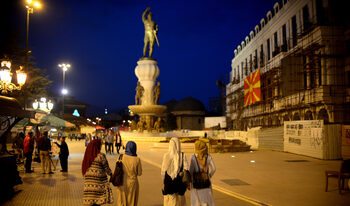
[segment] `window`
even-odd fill
[[[302,10],[303,12],[303,27],[304,31],[308,30],[311,26],[310,20],[309,17],[309,9],[307,4],[306,6],[304,6]]]
[[[274,34],[274,40],[275,48],[279,47],[278,46],[278,36],[276,31]]]
[[[286,25],[285,23],[282,27],[282,46],[281,48],[283,52],[286,52],[288,50],[287,43],[287,36]]]
[[[260,66],[261,68],[264,64],[264,51],[263,44],[261,44],[260,48],[261,46],[260,51]]]
[[[279,55],[279,50],[278,39],[278,35],[276,31],[274,34],[274,47],[272,55],[273,57],[277,55],[278,53]]]
[[[271,52],[270,45],[270,39],[267,39],[267,58],[269,61],[271,57],[271,53],[270,55]]]
[[[293,16],[292,19],[292,34],[293,42],[293,46],[294,48],[297,44],[297,27],[296,16]]]
[[[244,68],[244,64],[245,63],[241,62],[241,77],[243,80]]]
[[[256,25],[255,28],[255,36],[259,31],[259,25]]]
[[[237,77],[236,75],[237,79],[241,79],[240,78],[239,65],[237,65]]]
[[[327,19],[326,10],[323,5],[323,0],[316,0],[316,11],[317,23],[320,25],[326,25],[327,23]]]
[[[260,20],[261,28],[262,29],[265,25],[265,18],[263,18]]]
[[[254,69],[257,69],[258,63],[258,52],[256,48],[255,52],[255,56],[254,63],[255,66]]]
[[[252,54],[250,54],[250,58],[249,65],[250,69],[249,67],[251,73],[253,70],[253,63]]]

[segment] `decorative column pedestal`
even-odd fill
[[[127,107],[135,114],[140,115],[140,121],[145,122],[147,131],[151,132],[154,124],[155,117],[161,116],[166,108],[166,106],[160,105],[155,104],[154,99],[155,99],[154,94],[154,87],[156,80],[159,75],[159,69],[157,64],[157,60],[147,58],[139,60],[135,69],[135,73],[141,85],[144,89],[143,95],[141,99],[141,105],[131,105]]]

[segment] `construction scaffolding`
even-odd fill
[[[272,58],[267,61],[266,55],[260,53],[259,64],[261,71],[261,85],[262,101],[248,106],[244,106],[244,100],[243,89],[237,89],[228,96],[227,106],[228,106],[228,116],[232,121],[232,129],[245,130],[250,127],[260,126],[265,127],[281,126],[284,121],[299,120],[312,120],[321,119],[326,123],[350,123],[350,27],[341,23],[333,25],[332,24],[312,23],[310,22],[319,22],[318,17],[314,16],[309,18],[310,20],[297,28],[297,33],[284,41],[281,46],[275,46],[272,52]],[[244,70],[247,74],[248,71],[253,72],[258,68],[257,64],[258,58],[254,57],[254,62],[245,65]],[[231,82],[236,85],[241,82],[237,77]]]

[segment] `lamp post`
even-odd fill
[[[65,95],[69,94],[68,93],[68,91],[65,87],[65,73],[68,69],[69,68],[72,66],[69,64],[68,64],[63,63],[58,65],[61,69],[62,67],[63,75],[63,85],[61,93],[62,91],[62,100],[63,98],[62,105],[63,105],[62,108],[62,114],[64,118],[64,101]]]
[[[29,49],[29,20],[30,14],[33,14],[34,12],[34,7],[37,8],[41,8],[41,6],[40,2],[31,0],[26,0],[27,19],[26,26],[26,70],[28,66],[28,57],[30,52]]]
[[[13,74],[11,72],[11,64],[12,66],[11,60],[6,57],[5,58],[1,60],[0,79],[0,88],[1,94],[8,94],[6,93],[11,92],[14,90],[21,90],[22,86],[25,84],[27,76],[26,73],[23,72],[22,68],[24,67],[20,66],[20,69],[16,71],[17,77],[17,81],[18,85],[12,83],[12,78]]]

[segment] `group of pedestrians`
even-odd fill
[[[53,174],[51,167],[51,140],[48,135],[48,131],[44,131],[42,135],[38,135],[37,146],[38,151],[40,159],[41,167],[41,174]],[[32,160],[34,150],[35,140],[33,132],[28,132],[27,136],[23,139],[23,152],[25,159],[25,172],[30,173],[34,172],[31,165],[33,158]],[[61,135],[60,139],[60,143],[54,142],[60,149],[59,156],[61,167],[62,168],[61,172],[68,172],[68,160],[69,152],[68,147],[65,141],[65,137]]]
[[[101,153],[102,143],[100,139],[93,139],[88,145],[85,152],[82,167],[82,173],[84,177],[84,187],[83,204],[88,205],[96,205],[109,204],[114,202],[112,192],[108,178],[112,173],[105,154]],[[137,176],[142,175],[142,169],[141,162],[136,153],[137,149],[135,142],[130,141],[126,144],[125,153],[122,158],[123,166],[123,182],[121,186],[117,187],[117,205],[123,206],[130,205],[137,205],[138,200],[139,186]]]
[[[211,206],[215,205],[213,197],[210,178],[214,175],[216,168],[212,157],[208,152],[208,148],[206,143],[200,140],[195,142],[195,152],[191,157],[190,165],[188,162],[186,156],[181,150],[181,145],[178,138],[172,138],[169,143],[168,153],[164,154],[161,169],[161,175],[163,179],[163,184],[162,193],[164,198],[163,203],[166,206],[182,206],[186,205],[185,192],[190,189],[191,195],[191,206],[200,206],[204,205]],[[82,173],[84,177],[83,205],[97,205],[110,204],[114,202],[112,191],[108,176],[112,176],[112,172],[110,168],[105,154],[101,153],[102,143],[100,139],[93,139],[88,145],[85,152],[82,167]],[[142,170],[141,161],[137,154],[137,146],[135,142],[129,140],[125,147],[125,154],[121,154],[118,160],[122,161],[123,179],[122,184],[116,187],[116,205],[130,206],[134,206],[138,204],[139,188],[138,176],[142,176]]]

